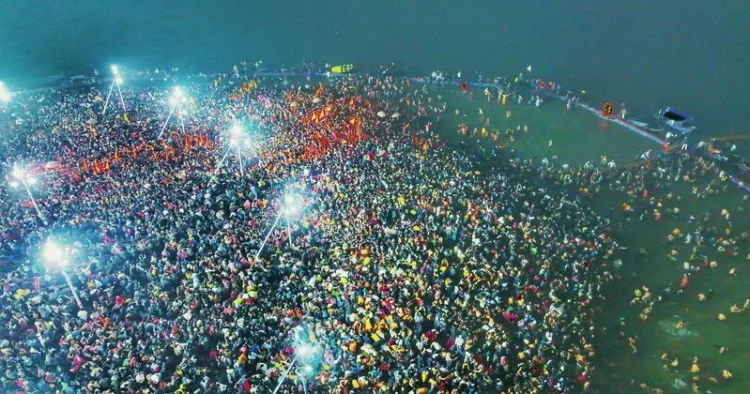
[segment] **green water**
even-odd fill
[[[448,103],[458,103],[446,112],[444,129],[449,132],[456,132],[455,124],[465,123],[469,129],[486,127],[489,131],[496,129],[501,131],[500,141],[508,144],[507,149],[515,150],[523,157],[530,157],[536,162],[546,157],[551,160],[553,156],[558,156],[558,164],[581,165],[588,161],[598,163],[602,155],[619,163],[633,160],[648,149],[660,149],[659,145],[642,138],[632,138],[628,130],[599,118],[584,110],[567,110],[563,103],[556,101],[545,102],[542,107],[508,101],[504,107],[495,99],[488,102],[480,92],[475,92],[474,100],[468,101],[464,95],[454,90],[440,92]],[[520,125],[522,131],[515,131],[513,143],[503,132],[507,129],[517,130]],[[480,120],[479,110],[481,107],[484,118],[490,118],[489,125]],[[457,107],[462,113],[456,116],[454,111]],[[524,126],[528,126],[528,132],[523,131]],[[506,115],[510,110],[510,118]]]
[[[438,69],[454,75],[461,69],[465,78],[473,81],[475,69],[487,76],[514,76],[533,64],[534,76],[552,79],[567,86],[590,90],[593,102],[626,102],[633,111],[648,114],[668,104],[694,116],[701,132],[714,127],[719,134],[748,133],[743,113],[750,105],[750,96],[746,91],[747,67],[750,61],[748,21],[750,17],[750,2],[745,0],[703,1],[652,0],[606,1],[385,0],[381,1],[220,1],[72,0],[53,2],[5,1],[0,14],[0,79],[9,83],[63,73],[72,75],[105,69],[112,63],[136,69],[175,67],[207,72],[226,70],[240,61],[263,61],[268,68],[297,65],[305,58],[320,65],[352,62],[363,70],[377,71],[378,66],[395,64],[392,69],[411,75],[424,75]]]
[[[692,246],[680,241],[669,245],[665,238],[676,228],[687,229],[687,217],[710,213],[711,219],[703,227],[716,226],[721,233],[730,226],[720,215],[721,209],[731,211],[734,234],[745,232],[750,214],[750,200],[743,200],[744,193],[730,183],[725,193],[698,200],[691,192],[692,186],[704,187],[719,175],[710,171],[691,185],[677,183],[672,190],[673,195],[682,195],[682,201],[664,201],[665,207],[680,207],[679,216],[655,222],[650,215],[641,223],[637,214],[628,222],[618,207],[629,197],[619,192],[602,192],[590,201],[604,215],[609,216],[610,208],[615,207],[613,221],[622,225],[621,241],[634,252],[643,247],[647,256],[630,253],[623,260],[622,279],[608,288],[609,299],[600,316],[600,329],[604,330],[598,338],[597,369],[595,373],[603,392],[642,392],[638,385],[642,383],[665,392],[690,392],[693,376],[699,376],[698,393],[748,393],[750,387],[750,342],[745,339],[750,327],[750,311],[730,314],[729,309],[734,303],[741,307],[750,294],[750,265],[745,258],[750,252],[747,243],[737,245],[738,255],[731,258],[706,246],[700,249],[719,264],[716,269],[706,268],[693,274],[682,296],[673,296],[655,305],[644,323],[638,317],[646,304],[630,305],[634,289],[647,286],[656,297],[671,283],[677,290],[683,271],[682,262],[687,260]],[[482,108],[485,117],[490,117],[490,129],[515,128],[519,125],[528,125],[528,133],[516,133],[516,141],[509,143],[508,149],[514,149],[519,156],[533,158],[536,162],[543,157],[558,156],[558,164],[579,165],[588,161],[598,163],[602,154],[622,165],[632,163],[647,149],[660,150],[658,145],[613,123],[606,123],[582,109],[567,110],[561,103],[547,103],[541,108],[510,103],[504,107],[495,102],[489,103],[478,93],[472,101],[454,90],[440,92],[448,103],[446,115],[436,127],[448,140],[461,138],[456,131],[459,123],[465,123],[470,129],[483,127],[477,108]],[[694,357],[698,357],[699,375],[689,371]],[[626,337],[636,338],[637,353],[632,353]],[[675,262],[666,257],[673,248],[680,253]],[[673,386],[678,378],[687,383],[687,387],[679,390]],[[735,376],[730,380],[722,379],[721,372],[726,369]],[[710,294],[705,302],[698,302],[698,293]],[[680,362],[678,367],[663,368],[676,359]],[[727,316],[726,322],[717,320],[719,312]],[[655,194],[658,200],[667,198],[664,192]],[[674,326],[679,320],[685,323],[681,329]],[[722,346],[729,348],[723,355],[718,352]],[[729,274],[731,268],[736,268],[736,277]],[[455,108],[467,115],[454,115]],[[506,110],[513,111],[510,118],[505,117]],[[659,359],[665,352],[669,361]],[[709,382],[710,377],[716,378],[718,383]],[[623,327],[619,322],[621,316],[625,322]]]

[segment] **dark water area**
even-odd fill
[[[351,62],[366,70],[395,61],[403,72],[418,74],[440,69],[473,78],[476,70],[486,76],[515,75],[531,63],[536,76],[590,91],[592,102],[627,102],[632,112],[646,116],[662,106],[672,105],[696,117],[702,133],[718,135],[750,132],[741,116],[750,108],[750,98],[746,93],[746,71],[750,65],[750,28],[750,3],[740,0],[718,2],[633,0],[625,3],[600,1],[558,2],[537,1],[513,2],[483,1],[315,1],[267,2],[230,0],[217,2],[193,1],[96,1],[32,2],[3,0],[0,4],[0,79],[12,84],[56,74],[90,73],[94,68],[103,69],[112,62],[135,68],[176,67],[198,71],[221,71],[244,59],[250,63],[262,59],[269,68],[297,64],[304,58],[317,64]]]

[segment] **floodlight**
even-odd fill
[[[300,357],[307,357],[311,355],[315,352],[315,350],[314,346],[308,344],[304,344],[300,346],[298,350]]]
[[[300,202],[298,196],[289,194],[284,196],[284,204],[283,209],[285,214],[289,216],[297,214],[300,210]]]
[[[239,137],[242,133],[242,128],[239,124],[235,124],[230,130],[230,133],[232,137]]]
[[[14,167],[11,174],[12,174],[13,177],[19,180],[23,180],[24,178],[25,173],[24,172],[21,168],[17,167]]]
[[[51,240],[48,240],[45,245],[43,251],[43,255],[47,263],[54,263],[63,262],[65,259],[63,255],[63,251],[57,243]]]
[[[7,87],[1,80],[0,83],[0,101],[8,103],[12,98],[12,94]]]
[[[63,275],[79,308],[83,309],[84,307],[72,282],[65,268],[69,265],[70,261],[69,250],[66,248],[64,249],[57,244],[54,240],[48,239],[43,248],[43,256],[47,264],[54,264],[60,267]]]
[[[110,67],[114,77],[108,91],[104,106],[102,111],[102,115],[106,114],[106,113],[112,93],[115,87],[117,88],[117,92],[119,96],[121,105],[124,112],[126,108],[124,100],[120,86],[124,81],[120,75],[118,66],[113,64]]]

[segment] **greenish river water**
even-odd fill
[[[750,312],[730,313],[732,305],[741,306],[750,296],[750,265],[746,258],[750,252],[747,242],[737,244],[737,256],[729,256],[709,247],[699,249],[712,261],[716,261],[716,268],[706,268],[692,274],[681,296],[673,294],[656,304],[644,322],[638,317],[647,305],[639,303],[630,306],[635,290],[645,286],[657,297],[669,285],[678,290],[683,273],[683,264],[691,253],[692,246],[681,241],[669,244],[666,238],[674,229],[689,230],[688,217],[709,214],[711,218],[702,224],[706,228],[713,226],[722,234],[729,230],[735,235],[747,230],[750,202],[742,191],[728,182],[726,193],[699,199],[691,193],[693,185],[702,188],[719,176],[711,170],[692,184],[677,183],[670,189],[674,196],[681,195],[681,200],[666,201],[666,191],[655,191],[657,200],[665,200],[665,206],[679,207],[679,215],[655,221],[650,214],[641,222],[637,217],[643,208],[623,193],[605,191],[593,197],[589,202],[622,229],[617,236],[629,248],[620,271],[622,279],[607,288],[608,302],[601,307],[595,378],[602,392],[634,393],[642,391],[641,384],[666,392],[690,392],[692,383],[701,393],[750,393],[750,342],[745,339],[750,327]],[[473,100],[454,90],[441,92],[448,104],[446,113],[436,127],[449,140],[470,139],[457,134],[458,124],[465,123],[470,133],[473,128],[506,129],[526,125],[529,132],[517,132],[506,148],[515,150],[519,157],[533,158],[535,163],[545,157],[557,156],[557,164],[581,165],[588,161],[598,164],[603,154],[619,165],[632,165],[646,149],[661,150],[660,146],[613,123],[604,121],[581,109],[567,110],[562,103],[545,103],[542,108],[511,103],[504,107],[495,101],[488,103],[478,92]],[[620,207],[623,202],[631,202],[637,211],[629,222]],[[731,226],[720,214],[726,208],[731,214]],[[490,126],[480,120],[479,107],[490,120]],[[700,373],[691,372],[696,356]],[[636,352],[629,346],[627,338],[635,339]],[[734,378],[723,379],[723,370],[730,371]],[[678,252],[676,260],[668,257],[673,249]],[[700,293],[707,296],[703,303],[698,299]],[[725,322],[718,319],[719,312],[726,316]],[[457,108],[462,115],[454,115]],[[508,141],[504,134],[500,140]]]

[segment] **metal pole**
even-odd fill
[[[112,85],[110,87],[106,98],[105,103],[102,114],[103,116],[106,112],[111,95],[113,89],[115,85],[116,79],[113,79]]]
[[[215,174],[218,173],[218,172],[226,158],[230,152],[231,151],[231,147],[227,149],[227,150],[218,164],[215,171]]]
[[[21,180],[21,182],[24,186],[25,190],[26,190],[29,197],[30,198],[38,216],[45,224],[46,226],[47,222],[47,221],[45,217],[40,210],[35,199],[32,194],[30,189],[26,181],[25,180]]]
[[[63,269],[62,272],[77,304],[80,309],[84,309],[81,301],[78,295],[66,270]]]
[[[184,114],[181,110],[180,115],[181,128],[184,136],[186,134],[185,130],[184,119]]]
[[[161,130],[159,135],[158,135],[157,139],[160,139],[164,132],[175,109],[177,105],[176,104],[171,107],[168,117],[165,122]]]
[[[244,171],[242,159],[242,155],[240,152],[239,147],[236,147],[236,153],[239,163],[241,175],[244,177]]]
[[[256,252],[255,260],[257,260],[264,247],[268,240],[271,234],[277,225],[281,216],[281,210],[278,216],[277,214],[277,216],[271,228],[266,236],[263,241],[257,253]]]
[[[288,216],[285,216],[286,221],[287,225],[288,235],[289,244],[290,248],[293,248],[292,234],[291,229],[290,222]]]
[[[278,384],[274,390],[272,394],[276,394],[282,385],[284,381],[293,367],[296,363],[297,361],[297,357],[295,356],[291,364],[284,372],[280,378],[280,380]]]
[[[307,383],[305,378],[303,374],[300,374],[300,378],[301,378],[303,384],[303,388],[304,394],[307,394],[307,386],[306,388]]]
[[[116,85],[117,87],[123,111],[126,111],[126,107],[125,105],[123,96],[119,84]]]

